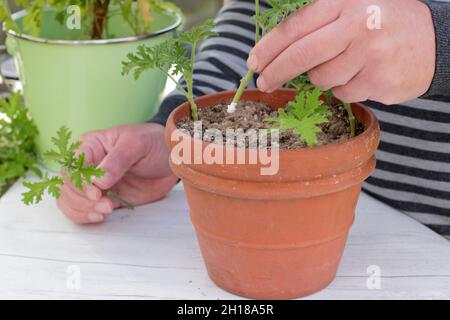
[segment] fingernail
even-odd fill
[[[102,214],[98,213],[89,213],[88,216],[89,221],[92,222],[100,222],[104,220],[104,216]]]
[[[86,196],[87,196],[89,200],[96,201],[98,201],[101,197],[101,192],[96,188],[92,186],[88,186],[86,190]]]
[[[110,185],[112,180],[112,175],[105,171],[105,173],[102,177],[98,178],[94,178],[94,182],[98,185],[105,189],[112,187],[112,185]]]
[[[264,78],[262,76],[258,78],[257,82],[257,86],[260,91],[267,92],[268,90],[269,89],[267,84]]]
[[[255,54],[251,53],[248,59],[247,64],[248,68],[253,71],[257,71],[258,67],[258,63],[257,58]]]
[[[106,214],[110,214],[113,210],[112,206],[109,202],[105,201],[104,201],[97,203],[95,206],[95,210],[102,213]]]
[[[85,159],[84,159],[86,164],[88,164],[92,163],[92,154],[86,150],[82,148],[78,148],[80,149],[76,150],[75,154],[78,158],[82,153],[85,155]]]

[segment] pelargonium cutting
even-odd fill
[[[56,136],[52,138],[54,148],[45,152],[43,156],[46,160],[55,162],[61,167],[62,175],[50,175],[47,173],[43,176],[39,174],[42,179],[36,182],[24,182],[23,185],[29,190],[22,194],[22,202],[27,205],[37,204],[41,202],[45,193],[57,199],[61,195],[60,188],[69,180],[75,187],[82,192],[84,185],[92,185],[94,178],[99,178],[105,175],[104,170],[94,167],[94,165],[86,163],[84,153],[76,154],[77,149],[82,145],[80,141],[72,142],[72,132],[66,127],[61,127],[58,131]],[[123,206],[129,209],[134,209],[134,205],[121,198],[113,190],[105,190],[104,194],[116,200]]]

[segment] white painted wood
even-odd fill
[[[56,209],[54,201],[46,199],[41,206],[27,207],[20,203],[21,185],[17,183],[0,201],[0,298],[7,299],[129,299],[233,299],[238,298],[216,287],[207,276],[188,215],[188,211],[182,188],[178,186],[165,200],[131,211],[123,210],[112,215],[105,223],[94,226],[77,226],[70,222]],[[357,211],[357,217],[336,280],[326,289],[308,298],[310,299],[450,299],[450,242],[408,217],[388,207],[366,195],[362,194]],[[366,285],[368,279],[367,268],[372,265],[379,266],[381,273],[381,290],[369,290]],[[67,286],[70,268],[81,271],[81,287],[78,291]]]

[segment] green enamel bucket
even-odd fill
[[[109,20],[107,30],[112,39],[100,40],[86,40],[85,30],[69,29],[55,19],[55,13],[47,9],[43,14],[42,27],[38,36],[32,36],[8,32],[7,45],[9,52],[14,56],[22,85],[25,102],[39,130],[37,145],[39,155],[51,148],[51,139],[61,126],[66,126],[73,131],[75,138],[88,131],[108,128],[117,125],[143,123],[149,120],[158,110],[162,93],[167,79],[160,71],[147,71],[137,81],[131,76],[121,76],[122,61],[140,45],[154,46],[167,39],[175,37],[182,23],[181,16],[172,12],[154,14],[151,32],[144,36],[128,36],[134,33],[124,22],[120,14],[113,15]],[[23,27],[24,11],[16,13],[13,17],[20,29]],[[56,164],[44,163],[49,169],[58,170]]]

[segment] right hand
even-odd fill
[[[79,224],[98,223],[104,221],[107,216],[121,206],[118,202],[104,195],[103,190],[111,189],[120,197],[136,206],[145,204],[159,200],[169,192],[178,181],[177,177],[171,172],[169,165],[169,151],[165,144],[164,137],[164,127],[158,124],[150,123],[151,124],[119,126],[104,130],[86,133],[81,138],[82,144],[77,154],[85,153],[87,163],[91,163],[105,171],[105,175],[101,178],[94,180],[92,186],[85,185],[82,191],[76,188],[70,181],[66,181],[61,190],[61,195],[57,202],[58,208],[72,221]]]

